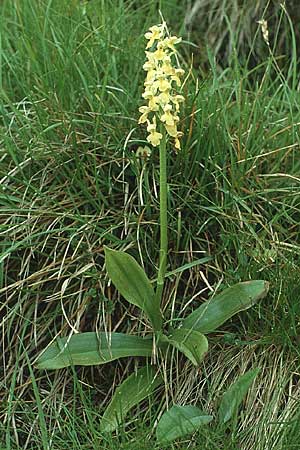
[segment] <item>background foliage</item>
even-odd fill
[[[276,1],[196,1],[48,0],[3,0],[0,6],[0,139],[1,289],[0,442],[3,448],[42,449],[142,448],[156,448],[152,431],[157,409],[164,410],[170,401],[196,403],[212,414],[223,390],[242,373],[258,366],[261,370],[245,401],[242,416],[233,431],[207,429],[188,443],[194,449],[205,443],[207,449],[297,449],[300,435],[299,420],[299,266],[300,244],[298,228],[300,219],[298,46],[299,14],[296,1],[287,2],[285,9]],[[179,357],[162,395],[133,411],[131,424],[117,435],[103,436],[99,430],[100,416],[114,389],[140,362],[136,359],[114,362],[104,367],[65,369],[54,372],[37,371],[33,365],[37,353],[59,333],[64,337],[75,331],[108,330],[147,334],[146,324],[136,318],[136,310],[123,302],[105,277],[103,244],[128,251],[143,265],[150,277],[154,274],[158,249],[158,156],[154,150],[147,163],[136,157],[136,148],[145,142],[145,131],[137,123],[143,79],[144,31],[159,20],[159,6],[173,33],[183,36],[181,64],[188,70],[194,62],[184,90],[187,100],[181,126],[185,133],[182,152],[169,154],[169,199],[170,241],[169,270],[210,255],[210,262],[170,276],[164,294],[164,307],[175,314],[189,312],[207,298],[209,293],[245,279],[260,278],[271,281],[271,292],[262,303],[231,321],[211,338],[211,349],[200,371]],[[264,18],[269,22],[270,50],[264,41],[257,21]],[[186,449],[186,440],[174,447]]]

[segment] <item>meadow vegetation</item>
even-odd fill
[[[207,426],[191,438],[178,440],[171,449],[244,450],[290,450],[299,448],[300,430],[299,330],[300,306],[299,268],[300,256],[300,157],[299,148],[300,102],[297,40],[300,20],[296,0],[285,7],[276,2],[259,1],[119,0],[3,0],[0,6],[0,249],[1,341],[0,388],[0,449],[13,450],[116,449],[151,450],[163,448],[156,444],[154,429],[158,417],[170,404],[197,404],[213,416],[223,391],[245,371],[260,368],[236,420],[229,428]],[[137,155],[137,147],[146,145],[146,130],[138,122],[144,78],[144,34],[152,24],[160,23],[159,7],[172,33],[184,37],[179,49],[181,66],[190,74],[181,93],[186,97],[179,127],[184,131],[180,152],[168,152],[169,252],[168,276],[162,299],[163,310],[171,319],[189,314],[213,293],[244,280],[263,279],[270,282],[269,295],[252,308],[234,317],[209,337],[209,352],[199,368],[177,354],[164,388],[133,409],[125,425],[116,433],[102,433],[98,424],[116,386],[140,365],[142,358],[119,359],[108,364],[91,367],[76,366],[54,371],[37,370],[35,359],[53,338],[85,331],[113,331],[143,335],[150,331],[136,307],[124,302],[107,277],[104,265],[104,246],[129,252],[144,268],[150,279],[156,276],[159,248],[158,152],[153,148],[148,160]],[[258,20],[268,20],[269,47],[264,39]]]

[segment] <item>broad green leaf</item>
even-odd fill
[[[162,326],[162,317],[159,304],[156,300],[154,290],[144,271],[134,258],[125,252],[112,250],[107,247],[104,247],[105,253],[105,261],[107,272],[113,283],[124,298],[129,302],[139,307],[146,313],[150,320],[155,331],[159,331]]]
[[[110,403],[104,413],[100,427],[102,432],[113,431],[124,421],[125,417],[129,410],[151,394],[163,381],[161,375],[157,374],[155,368],[151,366],[146,366],[131,375],[117,388]]]
[[[255,369],[247,372],[244,375],[240,376],[238,380],[230,386],[228,390],[223,394],[219,410],[219,418],[220,422],[225,423],[233,417],[236,413],[248,390],[259,372],[259,369]]]
[[[242,282],[226,289],[221,293],[217,295],[203,304],[189,315],[186,319],[183,320],[182,327],[193,329],[205,334],[209,333],[215,330],[235,314],[239,312],[247,309],[254,305],[258,300],[266,296],[269,288],[269,283],[262,280],[254,280],[252,281]]]
[[[205,336],[201,333],[197,331],[189,329],[181,328],[172,331],[166,338],[169,343],[180,351],[195,365],[199,365],[203,359],[208,349],[208,342]]]
[[[74,365],[94,365],[103,364],[121,357],[136,356],[151,356],[153,345],[152,340],[142,338],[138,336],[133,336],[121,333],[90,332],[75,334],[68,338],[67,337],[59,338],[48,347],[38,358],[35,365],[40,369],[57,369]]]
[[[213,417],[202,412],[198,407],[192,406],[181,406],[175,405],[164,413],[159,422],[156,429],[156,436],[160,444],[168,443],[187,434],[190,434],[198,430],[202,425],[206,425],[213,420]]]

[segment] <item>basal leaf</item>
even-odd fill
[[[102,432],[113,431],[123,422],[129,410],[151,394],[159,385],[163,383],[163,380],[160,374],[158,374],[155,368],[151,366],[146,366],[131,375],[116,389],[112,399],[103,416],[100,428]]]
[[[133,336],[121,333],[89,332],[72,335],[70,338],[65,337],[59,338],[48,347],[38,358],[36,362],[37,369],[57,369],[74,365],[94,365],[103,364],[121,357],[136,356],[151,356],[153,347],[152,340],[142,338],[138,336]]]
[[[142,268],[131,255],[121,251],[116,251],[104,246],[105,252],[105,261],[107,272],[113,283],[124,298],[129,302],[139,307],[146,313],[150,320],[155,331],[161,330],[162,325],[162,317],[159,304],[156,300],[154,290],[147,276]]]
[[[226,289],[221,293],[207,301],[191,313],[188,317],[183,320],[182,327],[193,329],[205,334],[209,333],[215,330],[235,314],[239,312],[247,309],[254,305],[258,300],[266,296],[269,288],[269,283],[262,280],[254,280],[252,281],[242,282]]]
[[[180,351],[195,365],[199,365],[203,359],[208,349],[208,342],[205,336],[201,333],[197,331],[189,329],[181,328],[172,331],[167,337],[167,341],[176,348]]]
[[[175,405],[164,413],[159,422],[156,429],[156,436],[160,444],[164,444],[196,431],[203,425],[207,424],[213,420],[213,417],[202,412],[198,407],[192,406],[181,406]]]
[[[223,394],[219,410],[219,418],[220,422],[225,423],[233,417],[236,413],[248,390],[259,372],[259,369],[255,369],[247,372],[241,376],[239,378],[236,382],[231,385],[227,391]]]

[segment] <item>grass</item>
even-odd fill
[[[109,284],[103,269],[103,245],[126,249],[142,263],[150,277],[154,276],[158,258],[158,156],[154,150],[146,163],[136,157],[137,146],[145,144],[145,130],[137,124],[143,80],[144,43],[143,34],[150,25],[158,22],[157,2],[93,0],[87,3],[63,0],[24,2],[5,0],[1,5],[0,142],[1,290],[0,443],[0,449],[143,449],[156,449],[153,428],[158,415],[170,401],[196,403],[209,412],[215,412],[222,392],[240,373],[257,366],[261,371],[247,397],[236,426],[230,430],[210,427],[192,438],[176,443],[173,448],[284,450],[297,449],[300,435],[299,418],[299,271],[300,245],[298,227],[300,217],[299,96],[295,80],[298,60],[296,47],[289,56],[275,39],[284,23],[285,36],[293,43],[293,29],[282,9],[268,12],[277,27],[270,29],[272,54],[268,50],[256,25],[247,30],[251,45],[248,53],[237,44],[240,37],[230,18],[225,24],[207,13],[212,25],[223,26],[232,54],[221,66],[222,44],[216,56],[210,46],[204,50],[207,37],[202,31],[196,33],[197,15],[193,19],[193,31],[183,28],[188,2],[172,0],[161,2],[161,9],[173,32],[183,35],[182,65],[188,70],[193,52],[195,64],[183,92],[187,98],[181,126],[185,133],[182,151],[177,155],[169,152],[169,271],[207,255],[212,258],[209,262],[169,276],[164,295],[164,312],[171,320],[180,310],[184,315],[207,297],[210,291],[252,278],[268,279],[272,285],[268,297],[251,310],[237,316],[210,339],[211,349],[202,367],[195,369],[183,359],[176,360],[166,391],[132,411],[128,425],[115,435],[102,436],[99,431],[101,415],[115,387],[139,362],[121,360],[102,367],[66,369],[53,372],[37,371],[34,367],[35,356],[59,333],[108,329],[126,332],[147,331],[147,325],[136,318],[136,310],[124,304]]]

